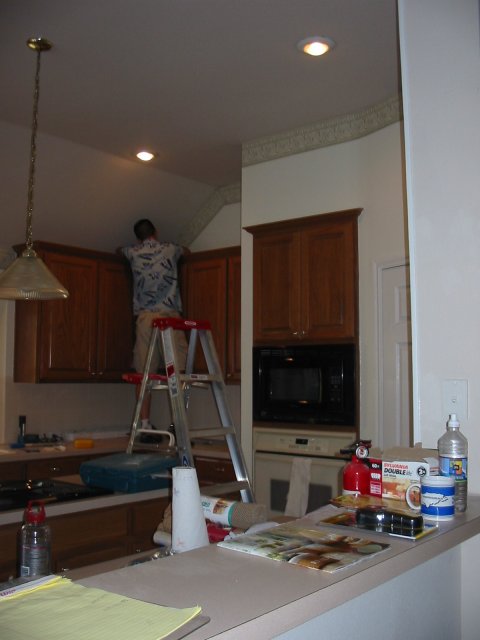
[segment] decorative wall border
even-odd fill
[[[402,109],[401,96],[395,96],[379,104],[356,113],[332,118],[313,125],[299,128],[282,133],[253,140],[242,145],[242,166],[244,167],[300,153],[349,141],[360,138],[401,120],[403,116]]]
[[[394,96],[384,102],[355,113],[329,119],[316,124],[253,140],[242,145],[242,166],[244,167],[312,150],[358,139],[403,119],[401,96]],[[178,243],[184,246],[191,244],[225,205],[241,202],[241,184],[237,183],[216,189],[190,222],[182,231],[178,238]]]
[[[184,246],[189,246],[226,204],[233,204],[241,202],[241,183],[234,184],[218,188],[213,192],[209,198],[198,211],[195,216],[179,235],[178,243]]]

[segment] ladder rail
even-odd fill
[[[133,451],[137,432],[140,422],[141,411],[146,390],[149,383],[148,376],[149,373],[158,335],[158,327],[153,327],[146,359],[144,372],[140,388],[137,399],[131,432],[126,452],[130,455]]]
[[[157,341],[161,339],[166,376],[166,384],[171,412],[176,434],[176,450],[182,466],[195,466],[191,443],[187,412],[192,386],[210,386],[213,394],[222,428],[211,430],[225,439],[232,464],[235,472],[236,482],[223,483],[211,488],[219,495],[239,490],[243,502],[253,502],[254,498],[243,453],[238,441],[236,429],[226,398],[226,387],[212,335],[210,323],[172,318],[158,318],[152,322],[152,331],[135,411],[127,452],[132,454],[137,436],[143,430],[139,428],[141,411],[146,392],[166,387],[154,384],[154,380],[148,379],[154,350],[157,346]],[[184,372],[179,369],[178,349],[174,337],[174,330],[190,331],[190,336]],[[208,374],[194,374],[193,369],[198,338],[207,364]],[[155,434],[155,430],[148,431]]]
[[[238,444],[234,422],[228,405],[226,401],[226,386],[222,376],[216,349],[211,332],[202,330],[200,333],[200,339],[207,364],[208,371],[212,375],[220,375],[220,380],[212,381],[212,390],[215,397],[216,404],[222,426],[226,429],[232,428],[235,433],[227,432],[225,437],[237,480],[240,482],[244,481],[249,482],[248,474],[246,464],[241,447]],[[248,489],[242,489],[241,492],[243,502],[253,502],[254,500],[252,491]]]
[[[177,368],[178,358],[177,350],[172,327],[167,327],[160,332],[161,335],[164,357],[172,416],[175,429],[178,451],[182,466],[193,466],[193,456],[191,448],[190,440],[187,436],[188,430],[188,421],[182,384]]]

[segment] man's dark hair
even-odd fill
[[[154,235],[156,230],[152,222],[148,219],[141,219],[135,223],[133,230],[137,238],[142,241]]]

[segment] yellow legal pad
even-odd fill
[[[76,584],[65,578],[50,581],[39,588],[22,592],[0,600],[0,638],[11,640],[90,640],[97,638],[104,640],[160,640],[172,634],[198,615],[202,611],[199,606],[182,609],[170,608],[140,601],[94,588],[89,588]]]

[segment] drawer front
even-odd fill
[[[34,480],[70,475],[78,475],[80,466],[83,462],[92,458],[92,456],[72,456],[70,457],[63,457],[32,461],[27,463],[26,468],[26,478]]]
[[[103,544],[93,549],[91,547],[81,547],[77,549],[54,553],[53,561],[53,568],[56,573],[62,573],[66,571],[101,562],[111,560],[128,555],[130,552],[128,542],[124,539],[118,539],[107,544]]]
[[[21,525],[20,523],[18,524],[7,525],[0,527],[0,581],[6,581],[12,576],[17,576],[17,544],[18,536]]]
[[[135,536],[149,535],[153,538],[153,534],[162,520],[164,512],[170,500],[167,498],[158,498],[160,499],[132,505],[131,509],[132,513],[132,535]],[[153,547],[153,539],[149,540]]]
[[[219,458],[195,457],[195,465],[197,472],[199,483],[202,486],[211,484],[224,483],[236,480],[233,464],[230,460],[221,459]]]
[[[50,518],[48,522],[52,531],[52,546],[55,552],[73,548],[77,549],[90,546],[96,548],[107,542],[127,537],[129,533],[129,511],[128,506],[122,506],[103,509],[99,509]]]
[[[21,481],[25,480],[25,472],[26,468],[24,463],[16,461],[18,462],[6,462],[0,464],[0,483],[8,481]]]

